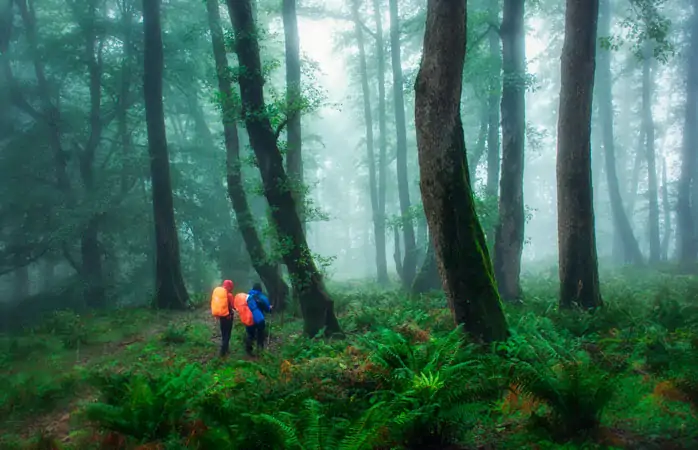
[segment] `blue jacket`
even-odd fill
[[[253,289],[249,291],[247,303],[249,308],[253,315],[254,323],[257,324],[265,321],[265,317],[263,312],[270,312],[271,310],[269,301],[267,297],[261,292]]]

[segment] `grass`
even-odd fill
[[[378,449],[489,449],[698,448],[698,321],[697,307],[698,278],[665,273],[632,271],[605,275],[603,289],[607,307],[592,313],[558,311],[555,306],[556,281],[542,277],[524,280],[524,305],[505,306],[513,336],[487,350],[470,343],[454,326],[443,297],[437,294],[411,299],[397,292],[348,285],[335,287],[336,308],[348,337],[340,342],[304,338],[300,319],[271,317],[272,342],[268,351],[256,360],[243,358],[243,329],[236,323],[229,358],[217,358],[217,328],[205,307],[182,314],[133,309],[82,317],[65,311],[20,335],[0,336],[3,392],[0,396],[0,419],[4,425],[0,448],[89,448]]]

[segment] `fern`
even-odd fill
[[[387,414],[382,403],[377,404],[372,407],[354,424],[350,424],[344,419],[338,419],[328,420],[324,414],[322,404],[312,399],[308,399],[304,402],[304,406],[298,416],[287,413],[280,413],[276,415],[262,414],[256,416],[273,427],[275,431],[283,441],[283,449],[291,450],[370,450],[379,440],[379,430],[387,421]]]
[[[95,384],[102,389],[103,394],[102,401],[88,405],[86,413],[87,418],[105,429],[117,432],[143,442],[155,439],[162,439],[181,431],[190,406],[198,397],[202,391],[200,381],[202,373],[197,365],[187,365],[181,370],[156,375],[134,374],[117,374],[112,377],[101,375],[96,378]]]
[[[606,372],[593,362],[587,352],[578,350],[580,344],[576,343],[567,349],[536,336],[532,336],[525,340],[526,351],[521,353],[527,357],[512,360],[514,373],[513,381],[523,393],[527,394],[547,405],[550,410],[550,415],[542,420],[549,432],[562,438],[595,432],[599,426],[602,413],[612,398],[617,386],[612,373]]]

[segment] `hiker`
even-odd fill
[[[230,280],[225,280],[221,286],[216,287],[213,291],[211,299],[211,311],[213,316],[218,318],[220,324],[221,338],[221,344],[220,355],[225,357],[229,352],[229,344],[232,332],[233,322],[233,304],[234,298],[232,292],[235,284]]]
[[[247,298],[247,305],[252,314],[253,324],[246,327],[247,336],[246,341],[246,351],[248,355],[252,355],[253,341],[256,339],[258,351],[262,351],[264,346],[266,326],[264,312],[270,313],[272,308],[266,295],[262,291],[261,283],[255,283],[249,292]]]

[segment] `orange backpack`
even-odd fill
[[[228,291],[223,287],[220,286],[215,288],[212,294],[211,301],[211,311],[213,316],[218,317],[226,317],[230,315],[230,308],[228,300]]]
[[[246,326],[250,326],[254,325],[254,320],[252,312],[249,308],[247,301],[249,295],[245,293],[237,293],[234,298],[234,307],[238,314],[242,323]]]

